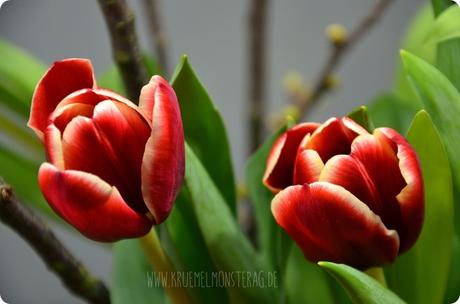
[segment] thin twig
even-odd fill
[[[155,50],[157,60],[161,70],[167,75],[169,71],[168,48],[168,40],[162,24],[161,14],[159,7],[159,0],[144,0],[144,5],[150,29],[151,29],[152,49]]]
[[[100,304],[110,304],[110,299],[109,293],[104,283],[91,275],[81,262],[77,260],[61,242],[56,237],[43,220],[22,204],[14,195],[10,186],[6,184],[0,179],[0,220],[21,236],[37,253],[43,260],[50,270],[56,274],[67,288],[76,295],[84,299],[89,303]]]
[[[368,14],[363,18],[351,32],[347,40],[340,44],[332,44],[332,49],[325,64],[321,70],[310,95],[306,98],[296,101],[301,118],[305,117],[309,112],[314,104],[318,102],[332,87],[327,83],[329,78],[337,68],[349,50],[359,42],[372,28],[380,19],[389,6],[394,0],[379,0],[371,9]]]
[[[266,60],[266,28],[268,4],[268,0],[250,0],[249,24],[249,86],[248,90],[249,94],[248,98],[249,106],[248,118],[249,130],[249,152],[252,153],[258,148],[262,141],[264,128],[265,104]]]
[[[127,5],[125,0],[98,0],[104,16],[111,37],[113,56],[116,63],[120,71],[128,96],[133,102],[137,102],[142,86],[148,82],[148,75],[144,65],[135,29],[134,15]]]

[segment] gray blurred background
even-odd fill
[[[247,57],[247,16],[248,0],[217,1],[213,0],[163,0],[161,4],[164,26],[170,41],[170,65],[174,65],[181,54],[188,54],[192,64],[222,113],[228,129],[236,175],[241,179],[247,150],[245,129]],[[0,12],[0,37],[14,43],[30,52],[47,63],[67,57],[84,57],[92,59],[97,73],[103,72],[112,62],[107,31],[96,0],[11,0],[6,2]],[[268,88],[267,97],[271,112],[281,110],[285,98],[282,87],[282,81],[286,73],[292,71],[302,72],[307,80],[313,79],[324,61],[328,45],[324,35],[324,29],[328,24],[338,22],[350,28],[367,13],[375,1],[363,0],[277,0],[271,0],[270,6],[268,33]],[[342,87],[326,98],[309,118],[321,121],[332,115],[343,115],[356,106],[369,102],[378,92],[388,89],[391,85],[401,39],[410,19],[425,1],[419,0],[395,1],[382,21],[352,52],[338,71],[342,79]],[[7,303],[84,303],[69,294],[23,241],[6,227],[0,224],[0,294]],[[59,227],[54,227],[59,237],[96,274],[110,284],[111,256],[108,249]],[[129,1],[137,14],[137,26],[143,48],[149,51],[151,43],[141,0]]]

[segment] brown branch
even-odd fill
[[[249,152],[252,153],[258,148],[262,141],[264,128],[265,100],[266,64],[266,26],[267,18],[268,0],[250,0],[249,24],[249,83],[248,94],[249,109],[248,113],[249,135]]]
[[[331,88],[328,81],[342,61],[347,52],[360,41],[380,19],[388,7],[395,0],[378,0],[376,4],[371,9],[367,15],[358,24],[352,31],[347,40],[342,43],[332,43],[332,49],[325,64],[321,70],[311,93],[306,98],[296,101],[295,103],[298,107],[301,118],[305,117],[309,112],[314,104],[318,102]]]
[[[148,75],[144,65],[135,29],[134,15],[127,5],[125,0],[98,0],[100,6],[102,10],[111,37],[113,56],[121,74],[128,96],[133,102],[137,103],[142,86],[148,82]]]
[[[110,299],[109,293],[104,283],[92,276],[89,272],[64,246],[47,226],[45,222],[26,207],[15,197],[10,186],[6,184],[0,178],[0,220],[20,235],[37,253],[43,260],[49,269],[56,274],[67,288],[76,295],[84,299],[89,303],[100,304],[110,304]]]
[[[158,7],[159,5],[159,0],[145,0],[143,1],[150,30],[151,28],[152,49],[155,50],[157,60],[161,70],[167,75],[169,71],[168,48],[168,40],[165,32],[163,28],[162,23],[160,11]]]

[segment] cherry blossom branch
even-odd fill
[[[249,23],[249,74],[248,101],[249,105],[248,118],[247,116],[250,134],[248,141],[250,153],[254,152],[262,142],[264,129],[264,122],[266,102],[265,97],[266,67],[266,27],[268,4],[268,0],[250,0]]]
[[[388,7],[395,0],[378,0],[368,13],[357,25],[351,32],[348,38],[340,43],[331,43],[332,48],[327,59],[318,76],[311,93],[305,96],[305,98],[294,101],[294,106],[298,107],[300,118],[304,118],[312,108],[313,105],[320,101],[323,96],[333,88],[330,84],[330,78],[333,74],[344,58],[344,57],[355,45],[359,43],[364,36],[376,25],[381,18]]]
[[[103,282],[92,276],[82,263],[75,258],[70,252],[56,237],[43,220],[36,215],[28,208],[23,205],[14,195],[11,187],[5,183],[0,178],[0,219],[3,223],[11,228],[23,238],[36,252],[42,259],[50,270],[56,274],[67,289],[79,297],[85,299],[88,303],[99,304],[110,304],[110,299],[109,292]]]
[[[156,54],[156,58],[161,69],[164,73],[168,74],[169,70],[168,49],[168,39],[163,27],[162,22],[161,16],[159,8],[159,0],[143,0],[149,26],[152,34],[152,44]]]
[[[128,96],[133,102],[137,103],[141,89],[148,81],[148,74],[144,65],[135,28],[135,19],[134,15],[128,6],[125,0],[98,0],[100,6],[106,22],[110,34],[112,45],[113,56],[121,74]]]

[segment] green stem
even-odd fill
[[[152,228],[150,232],[139,240],[149,261],[155,272],[163,273],[166,279],[163,283],[163,288],[168,295],[172,303],[183,304],[192,303],[187,293],[186,288],[182,288],[177,282],[172,282],[170,274],[176,271],[176,269],[163,249],[159,238],[155,228]]]
[[[371,268],[365,271],[365,273],[373,278],[383,285],[385,287],[387,287],[386,281],[383,269],[384,268],[378,267],[374,268]]]

